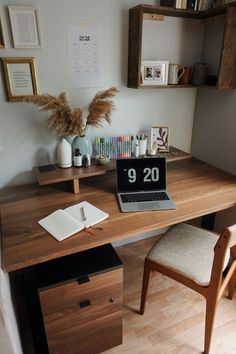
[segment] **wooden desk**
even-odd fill
[[[117,202],[114,172],[110,172],[104,175],[85,179],[81,181],[81,192],[77,194],[41,187],[34,187],[33,191],[21,195],[15,188],[15,195],[19,200],[3,205],[1,209],[2,233],[2,266],[5,271],[10,272],[29,266],[115,241],[120,240],[146,232],[216,212],[236,205],[236,178],[207,164],[194,159],[185,160],[168,163],[168,189],[177,206],[177,210],[128,213],[121,213]],[[61,242],[57,241],[39,226],[38,220],[60,208],[65,208],[82,200],[86,200],[109,214],[109,218],[100,224],[102,231],[96,230],[96,237],[83,231]],[[3,192],[2,197],[7,199],[7,195]]]
[[[79,194],[56,190],[47,186],[30,186],[7,189],[0,192],[2,238],[2,266],[5,271],[10,272],[10,276],[13,294],[13,298],[16,302],[17,313],[20,325],[24,353],[35,354],[47,353],[47,349],[40,310],[32,314],[27,304],[31,301],[31,309],[41,308],[36,294],[32,296],[35,291],[31,284],[34,277],[31,272],[34,267],[28,267],[38,264],[64,256],[69,255],[130,237],[139,234],[209,214],[232,207],[236,205],[236,178],[209,165],[192,158],[168,163],[168,190],[176,203],[178,209],[167,211],[158,211],[130,213],[121,213],[117,202],[115,177],[112,171],[102,175],[81,180],[81,190]],[[67,207],[83,200],[86,200],[110,214],[109,218],[101,223],[102,231],[96,230],[96,237],[83,231],[61,242],[57,241],[39,226],[38,220],[46,216],[57,209]]]

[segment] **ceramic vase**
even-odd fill
[[[76,136],[73,141],[72,144],[72,151],[74,156],[75,150],[75,149],[79,149],[82,156],[86,154],[89,154],[91,157],[93,149],[91,141],[87,136]]]
[[[58,143],[57,148],[57,156],[59,167],[64,168],[68,168],[72,166],[72,149],[70,143],[64,138]]]

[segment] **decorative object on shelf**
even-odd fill
[[[36,7],[32,6],[9,5],[8,8],[11,27],[12,31],[12,35],[14,48],[37,48],[41,46],[41,42],[40,37],[38,16]]]
[[[2,28],[1,19],[0,17],[0,48],[5,48],[4,40]]]
[[[155,148],[156,152],[168,152],[169,150],[169,128],[165,126],[164,127],[160,126],[154,126],[152,127],[151,128],[151,134],[150,145],[151,145],[150,149],[152,152]]]
[[[75,151],[73,155],[73,162],[75,167],[81,167],[82,165],[82,156],[80,152],[80,149],[75,149]]]
[[[31,57],[2,57],[1,59],[2,63],[4,76],[5,80],[7,97],[8,101],[24,101],[25,97],[33,95],[38,93],[38,86],[36,72],[36,67],[35,58]]]
[[[206,81],[207,77],[207,73],[208,69],[206,63],[196,63],[193,65],[193,69],[192,80],[193,85],[204,85]]]
[[[59,167],[64,168],[68,168],[72,166],[72,151],[70,143],[64,138],[62,138],[62,140],[58,143],[57,148],[57,156]]]
[[[183,74],[179,80],[179,85],[187,85],[191,83],[191,81],[192,67],[190,66],[184,66],[184,72]]]
[[[182,66],[178,64],[169,64],[168,82],[168,84],[178,84],[185,71],[185,68]]]
[[[77,148],[78,149],[79,149],[82,155],[87,154],[88,154],[92,155],[93,149],[91,139],[85,135],[81,136],[77,135],[73,140],[72,144],[72,148],[73,154]]]
[[[72,144],[73,153],[76,148],[80,149],[81,154],[92,154],[92,146],[90,141],[86,138],[86,134],[89,127],[101,127],[104,119],[109,124],[111,124],[111,113],[115,110],[115,106],[111,98],[115,96],[118,91],[114,86],[106,90],[98,92],[94,97],[88,107],[88,115],[84,120],[82,109],[79,107],[72,109],[66,97],[66,93],[62,93],[57,97],[48,94],[26,97],[25,102],[32,103],[37,106],[42,108],[45,111],[51,111],[51,114],[48,119],[48,125],[52,130],[56,134],[63,137],[71,135],[76,136]]]
[[[108,155],[97,155],[95,159],[96,163],[96,164],[105,166],[106,164],[107,166],[110,161],[110,156]]]
[[[145,85],[167,85],[168,79],[168,74],[169,62],[167,61],[143,61],[142,64],[141,70],[142,84]]]

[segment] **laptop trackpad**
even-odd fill
[[[138,206],[140,211],[150,210],[154,210],[161,209],[160,204],[157,202],[145,202],[143,203],[139,203]]]

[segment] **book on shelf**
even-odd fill
[[[176,0],[175,4],[175,8],[178,9],[187,9],[187,0]]]
[[[74,234],[84,229],[87,229],[104,220],[109,216],[108,214],[89,203],[85,201],[79,203],[64,209],[59,209],[55,211],[46,217],[37,222],[46,230],[56,239],[59,241],[61,241]]]
[[[175,4],[175,8],[177,9],[181,9],[182,7],[182,0],[176,0]]]

